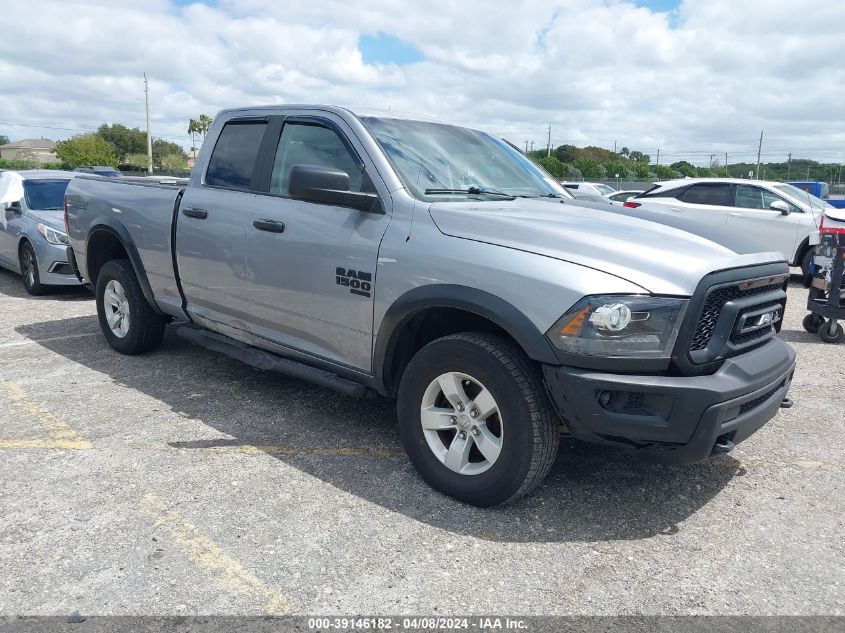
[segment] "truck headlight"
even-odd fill
[[[547,333],[548,338],[559,350],[573,354],[610,357],[616,356],[654,358],[669,357],[678,333],[678,328],[688,300],[667,297],[603,295],[586,297],[580,301],[558,320]]]
[[[68,238],[67,234],[40,223],[36,226],[38,231],[49,243],[59,245],[68,245]]]

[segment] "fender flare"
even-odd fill
[[[412,289],[400,296],[389,308],[381,321],[374,343],[374,365],[376,382],[387,389],[387,365],[393,356],[399,336],[407,322],[421,311],[431,308],[455,308],[481,316],[497,325],[510,335],[531,359],[546,364],[560,364],[548,339],[526,315],[507,301],[490,293],[470,287],[448,284],[431,284]]]
[[[139,253],[129,232],[122,224],[109,217],[99,217],[93,223],[86,236],[85,243],[86,270],[90,282],[95,285],[95,281],[91,279],[89,263],[91,254],[90,241],[97,233],[104,232],[111,234],[119,241],[128,255],[129,259],[142,290],[143,295],[150,307],[158,314],[164,314],[157,305],[145,270]]]

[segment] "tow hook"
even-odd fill
[[[713,455],[726,454],[730,452],[734,449],[735,445],[731,440],[724,438],[719,438],[714,445],[711,454]]]
[[[786,409],[791,408],[794,404],[794,400],[790,397],[785,397],[782,401],[780,405],[780,408],[782,408]]]

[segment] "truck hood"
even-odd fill
[[[518,199],[511,201],[477,201],[433,203],[428,211],[440,232],[453,237],[474,240],[546,256],[591,268],[614,275],[639,286],[651,294],[690,296],[704,275],[719,270],[784,260],[778,253],[760,253],[740,255],[725,247],[693,234],[649,221],[594,209],[579,207],[577,203],[561,204],[557,200]]]
[[[63,232],[65,231],[63,210],[26,210],[26,215],[36,222],[44,224],[49,227]]]

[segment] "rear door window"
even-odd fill
[[[59,210],[63,209],[64,201],[64,196],[69,180],[25,180],[23,184],[27,207],[31,210]]]
[[[212,186],[245,190],[250,189],[256,162],[263,135],[267,125],[267,121],[233,121],[225,125],[222,130],[212,153],[206,173],[205,184]]]
[[[734,206],[733,192],[732,185],[725,183],[699,183],[690,187],[686,190],[681,198],[685,203],[716,206]]]

